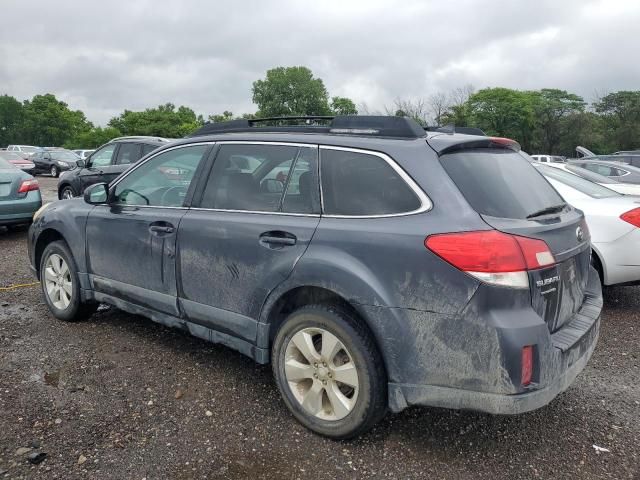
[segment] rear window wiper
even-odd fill
[[[529,219],[549,214],[561,212],[567,205],[566,203],[562,203],[562,204],[552,206],[544,208],[529,215],[525,218]]]

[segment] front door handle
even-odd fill
[[[260,243],[270,248],[276,248],[286,246],[291,246],[295,245],[297,240],[295,236],[287,232],[275,231],[267,232],[260,235],[259,239]]]
[[[175,229],[172,225],[168,224],[151,224],[149,228],[149,231],[154,234],[169,234],[174,233]]]

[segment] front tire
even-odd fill
[[[61,190],[60,195],[60,199],[64,200],[66,199],[70,199],[75,197],[75,194],[73,190],[70,186],[66,186]]]
[[[50,173],[52,177],[57,178],[58,178],[59,174],[59,172],[58,168],[54,165],[52,167],[51,165]]]
[[[50,310],[56,318],[65,321],[78,321],[86,319],[96,311],[98,305],[94,303],[82,303],[81,298],[77,267],[66,243],[62,241],[56,241],[48,244],[43,253],[40,266],[40,281],[45,300]]]
[[[276,382],[286,405],[300,423],[314,432],[335,439],[344,439],[354,437],[367,431],[385,415],[387,406],[387,384],[383,362],[369,330],[358,320],[342,309],[334,306],[313,305],[297,309],[284,321],[275,338],[272,349],[272,366]]]

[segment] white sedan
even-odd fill
[[[584,212],[591,235],[594,265],[599,271],[604,285],[627,284],[640,283],[640,197],[626,196],[568,172],[545,165],[535,165],[566,201]]]
[[[627,195],[633,195],[640,196],[640,184],[623,183],[617,182],[608,177],[599,174],[575,165],[555,163],[550,163],[548,166],[566,171],[588,180],[606,187],[619,193]]]

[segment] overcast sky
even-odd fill
[[[307,1],[123,0],[0,0],[0,94],[7,93],[21,100],[42,93],[52,93],[75,109],[82,109],[93,123],[102,124],[125,109],[138,110],[168,102],[186,105],[205,115],[230,110],[236,113],[255,112],[251,99],[251,85],[271,67],[305,65],[324,81],[330,95],[346,96],[375,110],[391,104],[394,98],[418,98],[467,84],[477,87],[500,86],[522,89],[557,87],[578,93],[590,101],[596,93],[627,89],[640,90],[640,0],[589,0],[411,1],[343,0]]]

